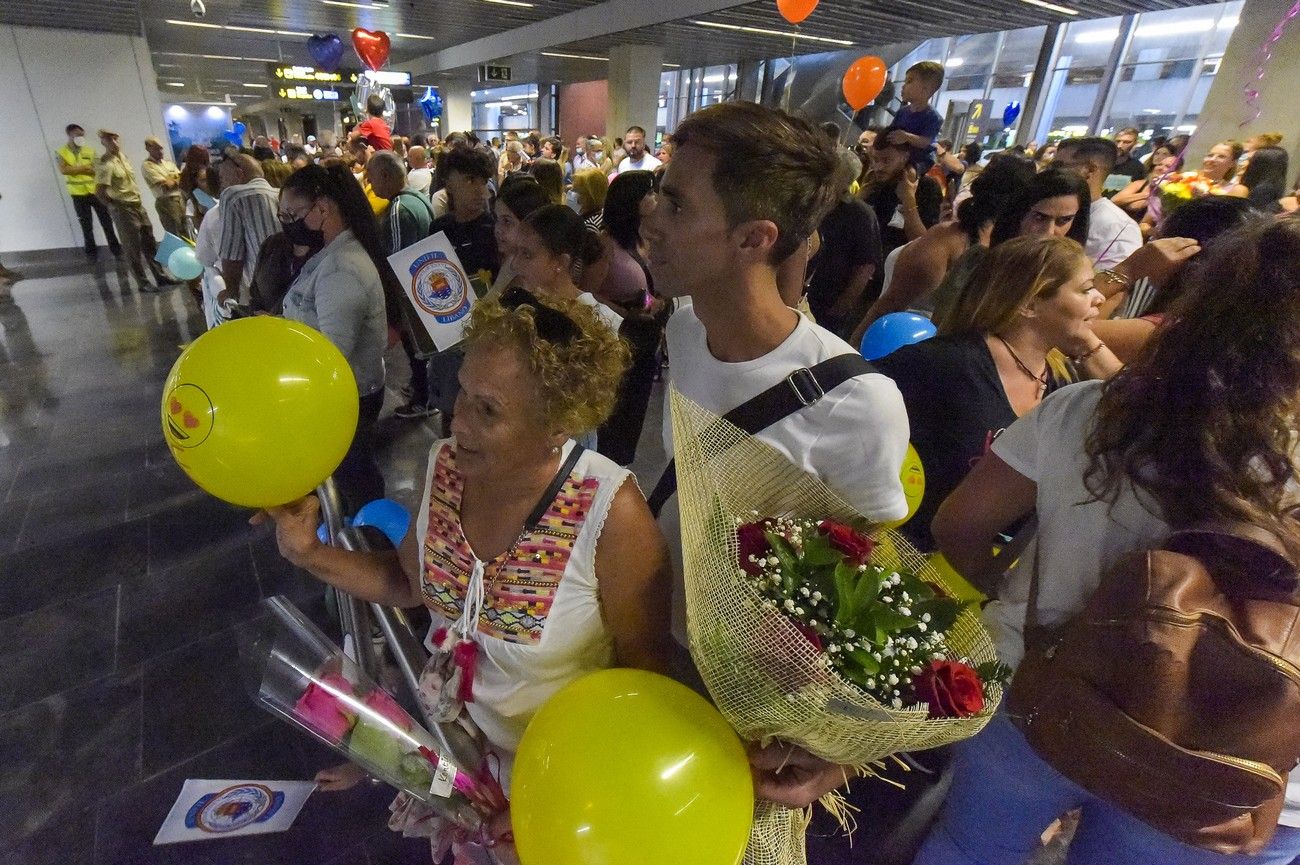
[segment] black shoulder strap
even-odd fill
[[[723,415],[723,419],[752,435],[817,402],[827,393],[851,378],[876,371],[874,367],[857,353],[845,353],[821,362],[810,368],[798,368],[785,378]],[[648,500],[652,513],[657,517],[664,504],[677,490],[675,462],[670,460]]]
[[[544,492],[526,522],[526,528],[531,528],[537,525],[546,513],[555,498],[573,470],[585,449],[581,443],[575,443],[568,457],[562,464],[552,482]]]

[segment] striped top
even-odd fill
[[[219,244],[220,259],[245,262],[244,285],[248,285],[261,246],[265,239],[280,230],[278,215],[278,192],[263,178],[256,178],[250,182],[233,186],[223,191],[220,198],[223,212],[222,232]]]

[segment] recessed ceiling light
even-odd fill
[[[165,23],[176,25],[208,29],[222,29],[222,25],[215,24],[197,21],[189,21],[174,19],[165,19]]]
[[[1075,16],[1079,14],[1077,10],[1075,10],[1043,0],[1021,0],[1021,2],[1041,8],[1067,15]]]
[[[182,82],[165,82],[166,86],[181,88],[187,86]]]
[[[482,1],[501,5],[505,5],[519,7],[532,8],[536,5],[531,2],[523,2],[523,0],[484,0]]]
[[[675,69],[680,68],[680,64],[664,63],[661,65],[665,68],[670,68]]]
[[[553,52],[544,52],[538,52],[543,56],[558,58],[586,60],[593,61],[608,62],[608,58],[599,56]]]
[[[365,9],[387,9],[389,4],[385,2],[362,3],[348,2],[345,0],[320,0],[326,5]]]
[[[242,85],[247,88],[252,88],[263,89],[268,87],[268,84],[258,83],[253,83],[247,82]]]
[[[270,35],[277,35],[303,37],[312,35],[308,32],[233,25],[222,25],[177,19],[164,19],[165,23],[180,26],[195,27],[207,29],[221,29],[229,31],[256,33]]]
[[[279,63],[282,61],[272,58],[245,57],[226,55],[198,54],[194,53],[176,52],[156,51],[152,53],[158,56],[181,57],[188,57],[206,59],[232,61],[241,61],[265,63]]]
[[[788,31],[780,31],[754,27],[693,19],[690,23],[702,26],[785,38],[797,37],[802,40],[845,46],[850,46],[854,45],[853,41],[800,34]]]
[[[399,33],[395,36],[402,38],[433,41],[437,38],[435,37],[424,35],[405,33]]]

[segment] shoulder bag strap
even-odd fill
[[[821,362],[810,368],[797,368],[785,378],[723,415],[722,419],[752,435],[817,402],[827,393],[853,377],[876,371],[871,364],[856,353],[846,353]],[[657,517],[663,506],[677,490],[675,462],[670,460],[648,500],[652,513]]]
[[[562,464],[552,482],[544,492],[525,523],[525,527],[530,529],[538,525],[576,465],[585,448],[582,444],[576,442],[568,457]]]

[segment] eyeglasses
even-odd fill
[[[501,295],[499,302],[504,308],[513,310],[525,305],[532,309],[535,328],[539,337],[553,343],[565,345],[578,338],[581,334],[578,325],[565,314],[540,302],[537,297],[530,292],[520,287],[513,287]]]
[[[308,208],[299,214],[282,210],[278,211],[277,215],[281,224],[290,224],[305,216],[310,210],[312,205],[309,205]]]

